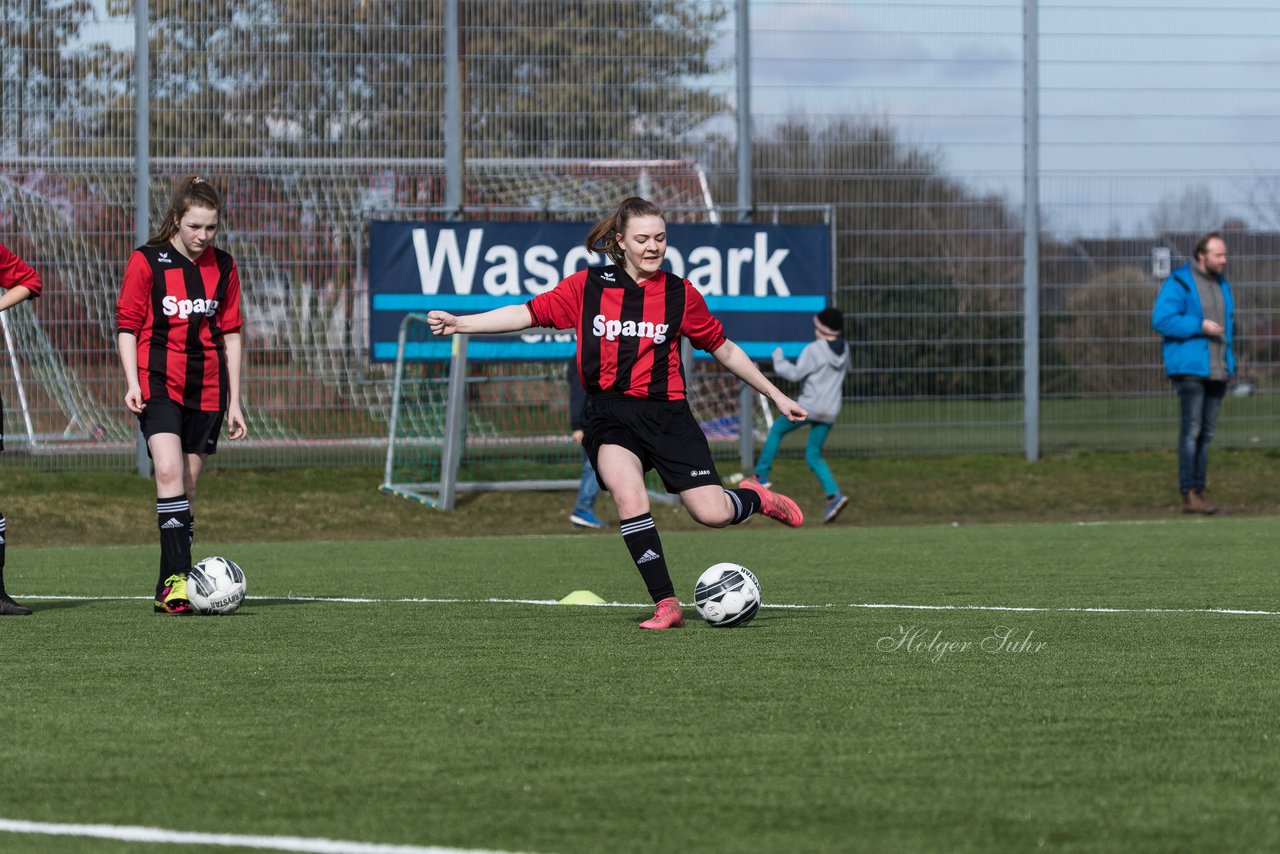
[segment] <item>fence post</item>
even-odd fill
[[[1040,458],[1039,437],[1039,378],[1040,371],[1039,330],[1039,115],[1038,46],[1038,0],[1024,0],[1024,211],[1023,218],[1024,240],[1024,389],[1024,448],[1027,461],[1036,461]]]
[[[451,512],[455,508],[456,488],[466,434],[467,416],[467,384],[468,366],[467,351],[468,335],[456,333],[453,337],[453,347],[446,404],[445,434],[442,450],[441,469],[440,508]]]
[[[739,410],[738,416],[740,437],[739,442],[739,450],[741,469],[744,473],[750,472],[754,464],[754,446],[753,415],[756,391],[745,383],[740,383]],[[763,405],[768,406],[767,401]]]
[[[462,86],[460,44],[461,39],[458,0],[445,0],[445,89],[444,140],[446,175],[445,196],[446,218],[458,219],[463,206],[463,189],[464,181],[462,147]]]
[[[137,246],[145,244],[150,233],[150,179],[149,156],[150,139],[149,116],[149,0],[137,0],[135,7],[135,189],[134,197]],[[150,478],[150,460],[145,440],[139,427],[135,421],[135,468],[139,477]]]

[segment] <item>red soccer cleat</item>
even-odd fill
[[[803,513],[795,502],[787,496],[772,491],[753,478],[746,478],[741,482],[741,486],[753,490],[761,497],[761,513],[790,527],[800,527],[804,520]]]
[[[639,624],[639,628],[657,630],[683,627],[684,623],[680,601],[675,597],[669,597],[661,600],[657,603],[655,613],[653,617]]]

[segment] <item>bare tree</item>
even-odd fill
[[[348,0],[226,0],[214,16],[206,3],[189,0],[152,0],[152,123],[155,154],[175,156],[376,157],[424,158],[443,156],[444,80],[443,1],[389,0],[355,3]],[[728,106],[700,80],[716,69],[707,56],[726,8],[718,3],[691,5],[677,0],[627,0],[623,2],[568,0],[559,3],[459,0],[464,84],[463,135],[472,157],[652,157],[645,144],[677,141]],[[113,15],[131,14],[132,2],[108,0]]]
[[[1155,205],[1148,219],[1149,230],[1155,235],[1172,234],[1198,234],[1219,228],[1223,221],[1223,211],[1208,187],[1200,184],[1186,186],[1180,193],[1168,193]]]

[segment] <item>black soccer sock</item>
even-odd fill
[[[660,538],[651,514],[647,513],[636,517],[620,520],[619,527],[627,547],[643,579],[654,602],[675,596],[674,588],[663,553]]]
[[[4,583],[3,573],[5,561],[5,543],[7,534],[5,517],[0,512],[0,597],[7,595]]]
[[[188,527],[188,542],[189,546],[193,546],[194,542],[195,522],[193,511],[189,516]]]
[[[761,499],[759,493],[751,489],[743,488],[724,490],[729,497],[735,509],[735,514],[730,524],[734,525],[742,523],[761,510]]]
[[[189,539],[190,510],[187,498],[184,494],[175,497],[158,499],[156,505],[161,550],[160,563],[160,583],[162,587],[165,579],[174,574],[186,574],[191,566],[191,543]]]

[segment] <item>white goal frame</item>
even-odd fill
[[[427,314],[412,312],[402,320],[398,337],[386,458],[381,491],[441,509],[453,510],[458,492],[571,490],[579,488],[579,479],[539,479],[472,481],[460,480],[459,473],[466,441],[468,364],[467,353],[469,335],[452,335],[452,347],[445,405],[445,434],[439,439],[416,437],[406,438],[398,435],[408,333],[413,325],[427,325]],[[439,481],[396,481],[395,476],[395,456],[399,441],[426,444],[438,444],[441,449],[441,477]]]

